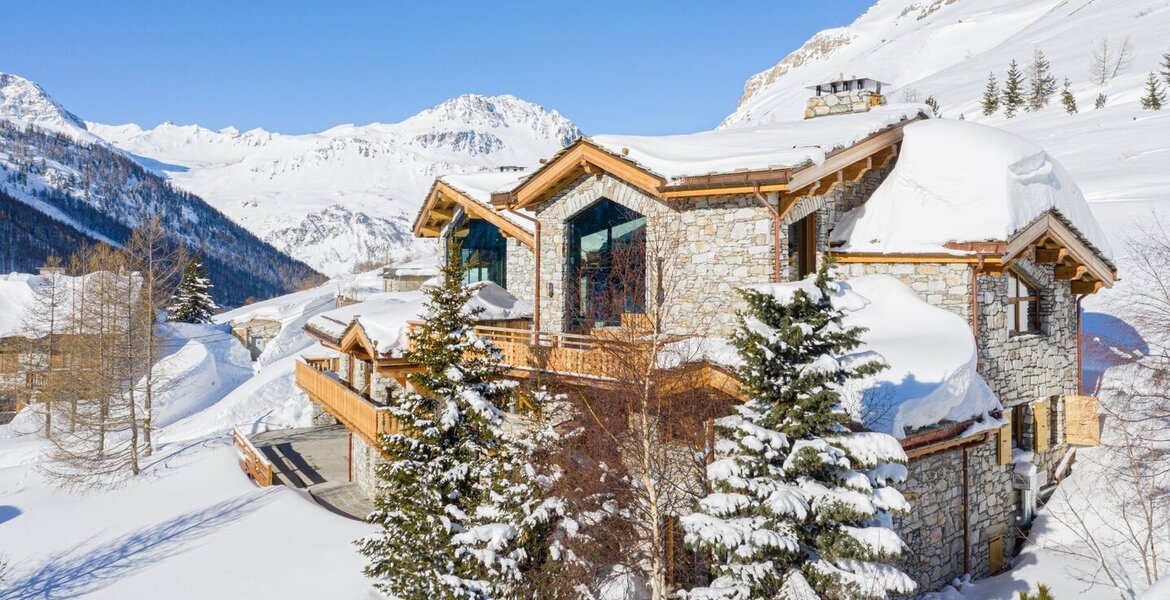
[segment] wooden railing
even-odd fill
[[[273,485],[274,466],[247,438],[239,429],[233,426],[232,433],[233,441],[240,454],[240,465],[259,486],[264,487]]]
[[[362,437],[371,446],[378,447],[380,435],[399,433],[398,424],[390,412],[389,407],[380,406],[351,389],[333,373],[299,360],[296,364],[295,382],[309,395],[310,399],[343,424],[346,428]]]
[[[550,332],[536,332],[526,329],[490,326],[476,326],[473,331],[480,337],[491,341],[501,352],[501,364],[508,367],[597,378],[609,378],[620,377],[624,369],[623,352],[612,351],[624,343],[615,336],[574,334]]]

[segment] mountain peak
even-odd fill
[[[488,96],[471,93],[452,98],[403,121],[400,125],[405,128],[427,131],[445,131],[487,128],[516,128],[529,129],[539,137],[557,141],[563,146],[581,135],[580,130],[569,120],[556,111],[511,95]]]
[[[75,138],[92,141],[97,138],[89,133],[85,124],[80,118],[66,110],[58,103],[39,85],[32,81],[16,75],[0,72],[0,119],[7,120],[22,126],[30,125],[68,135]]]

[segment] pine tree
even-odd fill
[[[942,117],[938,102],[933,95],[927,97],[924,103],[932,109],[936,117],[940,118]]]
[[[1000,90],[993,71],[989,75],[982,101],[983,114],[988,117],[998,111],[1000,104]]]
[[[739,327],[732,340],[744,364],[738,373],[748,400],[736,407],[736,415],[718,420],[717,458],[707,470],[714,491],[700,501],[696,512],[682,519],[688,546],[712,554],[716,579],[709,588],[694,590],[700,597],[749,598],[789,597],[800,589],[823,598],[885,598],[890,593],[909,593],[916,586],[908,576],[884,562],[901,554],[905,546],[888,524],[892,514],[909,509],[898,491],[885,487],[888,481],[905,479],[905,457],[894,437],[879,433],[853,433],[845,426],[850,419],[841,408],[839,386],[885,368],[878,362],[851,364],[836,360],[857,348],[862,329],[843,326],[844,311],[834,307],[831,299],[842,290],[831,278],[828,263],[812,278],[797,283],[772,285],[741,291],[750,308],[739,316]],[[877,470],[892,476],[874,476]]]
[[[482,309],[466,309],[475,291],[464,283],[465,266],[460,265],[458,247],[451,246],[440,286],[428,289],[427,316],[422,326],[410,333],[411,349],[404,358],[420,365],[422,371],[409,377],[415,391],[401,390],[393,398],[391,410],[402,432],[384,437],[380,444],[387,461],[378,467],[379,489],[370,522],[381,526],[381,533],[358,541],[360,552],[371,560],[365,571],[387,595],[408,599],[501,598],[518,596],[523,565],[535,555],[526,546],[539,537],[533,534],[548,513],[540,509],[541,491],[522,470],[533,444],[509,442],[500,427],[503,415],[500,409],[516,382],[505,379],[497,347],[476,335],[470,324]]]
[[[1024,106],[1025,102],[1023,95],[1024,80],[1023,75],[1019,69],[1017,62],[1013,59],[1010,63],[1003,93],[1002,103],[1005,109],[1005,116],[1008,118],[1013,118],[1019,109]]]
[[[1057,90],[1057,79],[1050,73],[1050,65],[1042,50],[1038,48],[1034,50],[1032,63],[1029,68],[1030,86],[1028,101],[1029,110],[1036,111],[1047,106],[1050,98]]]
[[[1069,79],[1065,78],[1063,87],[1061,91],[1061,102],[1068,114],[1074,114],[1078,112],[1075,96],[1073,94],[1071,90],[1071,83]]]
[[[196,323],[211,323],[211,318],[219,308],[210,295],[209,290],[214,287],[210,280],[200,257],[195,255],[187,263],[168,310],[170,320],[175,322]]]
[[[1105,107],[1107,102],[1107,97],[1104,93],[1100,93],[1095,99],[1094,104],[1094,109],[1101,109]]]
[[[1036,594],[1032,594],[1028,592],[1021,592],[1018,600],[1054,600],[1054,598],[1049,587],[1044,584],[1039,584]]]
[[[1146,92],[1141,101],[1141,105],[1143,109],[1152,110],[1160,110],[1167,99],[1165,90],[1163,89],[1156,73],[1152,72],[1148,75],[1146,85]]]

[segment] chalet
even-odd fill
[[[567,380],[605,377],[607,366],[591,359],[590,346],[609,329],[627,325],[669,301],[675,318],[657,324],[661,332],[682,338],[723,339],[733,330],[742,301],[734,290],[749,285],[800,280],[830,255],[876,306],[907,294],[916,300],[892,306],[888,313],[911,336],[919,321],[937,321],[953,342],[945,345],[964,375],[926,382],[909,362],[903,380],[885,382],[901,410],[892,421],[862,423],[898,436],[909,458],[910,479],[902,486],[913,511],[897,524],[913,558],[904,567],[924,590],[935,589],[966,573],[980,578],[1006,568],[1036,507],[1069,467],[1076,446],[1097,443],[1096,400],[1080,394],[1080,301],[1117,279],[1106,241],[1071,178],[1055,160],[1027,140],[980,125],[935,119],[926,106],[886,104],[879,81],[855,79],[820,84],[803,119],[678,136],[599,136],[578,139],[533,170],[442,176],[434,182],[413,225],[417,237],[460,241],[471,279],[525,307],[479,330],[497,344],[516,373],[532,372],[531,353],[542,347],[553,355],[540,369]],[[394,426],[380,421],[387,388],[403,384],[412,365],[402,363],[403,326],[421,313],[400,305],[364,303],[309,324],[308,330],[337,355],[298,364],[298,383],[323,410],[361,436],[363,467],[376,461],[372,436]],[[735,389],[726,360],[712,352],[694,384]],[[936,352],[905,353],[912,362]]]

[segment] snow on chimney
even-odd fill
[[[871,107],[885,104],[886,100],[882,93],[883,87],[889,85],[873,79],[852,77],[847,79],[842,74],[838,79],[808,87],[817,94],[809,98],[805,109],[805,119],[831,115],[867,112]]]

